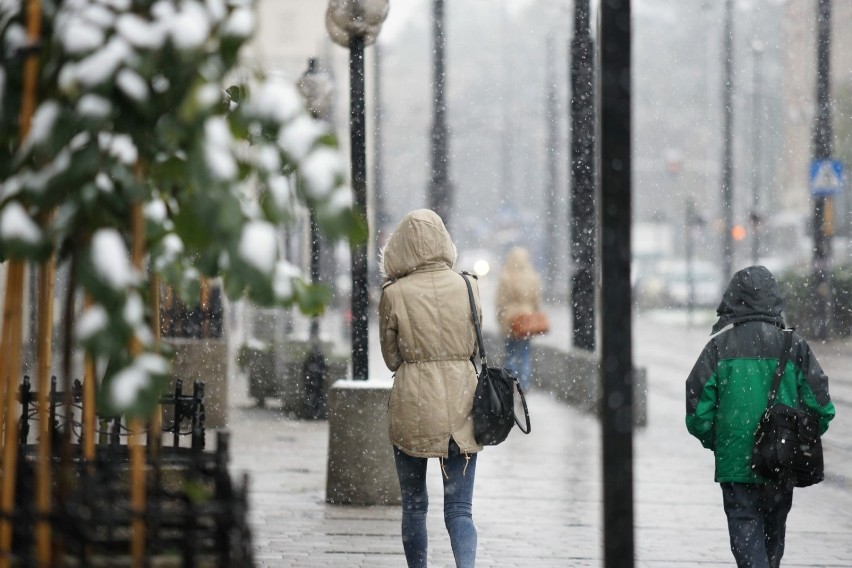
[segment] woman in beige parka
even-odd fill
[[[517,372],[521,388],[526,391],[530,386],[532,371],[530,337],[514,337],[511,332],[511,321],[518,315],[536,312],[540,310],[541,292],[540,279],[533,266],[528,249],[516,245],[509,252],[498,284],[497,301],[497,314],[500,327],[505,339],[505,366]]]
[[[440,458],[444,482],[444,515],[457,567],[474,567],[477,537],[471,514],[477,452],[483,448],[473,439],[472,404],[478,376],[471,360],[477,348],[467,288],[463,278],[452,269],[457,253],[441,218],[431,210],[421,209],[406,214],[388,241],[381,254],[381,264],[385,278],[379,307],[382,356],[389,369],[394,372],[394,382],[389,401],[389,429],[402,495],[402,540],[409,568],[425,568],[427,555],[426,517],[428,506],[426,471],[428,457]],[[472,278],[475,299],[479,313],[478,287]]]

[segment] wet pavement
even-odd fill
[[[538,390],[528,395],[533,431],[528,437],[515,430],[502,446],[486,448],[478,460],[473,516],[479,533],[477,566],[509,567],[601,566],[603,555],[600,427],[597,420]],[[694,313],[691,326],[682,312],[641,313],[634,322],[634,361],[648,371],[648,424],[634,435],[635,566],[643,567],[732,567],[720,488],[713,481],[713,456],[685,431],[684,421],[683,382],[708,335],[711,314]],[[357,507],[325,504],[325,479],[328,423],[286,419],[276,408],[254,408],[247,396],[235,394],[231,400],[233,470],[250,472],[253,535],[258,567],[405,567],[399,532],[399,507]],[[849,477],[852,462],[852,342],[812,345],[831,379],[831,391],[839,414],[825,438],[827,480],[817,486],[796,490],[788,530],[784,567],[852,567],[852,494]],[[443,524],[441,480],[437,460],[429,467],[430,515],[430,566],[439,568],[455,566]],[[538,341],[568,346],[566,309],[551,309],[554,332]],[[375,341],[371,353],[371,376],[386,374]],[[236,381],[231,393],[248,392]]]

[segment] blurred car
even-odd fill
[[[654,268],[639,279],[636,292],[637,299],[643,306],[664,307],[684,307],[689,306],[711,308],[716,307],[720,301],[724,285],[719,268],[714,263],[703,260],[693,260],[690,266],[684,259],[671,259],[658,262]]]

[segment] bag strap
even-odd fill
[[[529,434],[531,430],[530,418],[527,405],[524,394],[519,383],[516,379],[514,382],[517,391],[520,396],[520,398],[523,407],[526,425],[526,430],[518,419],[517,413],[515,413],[514,418],[515,422],[520,430],[525,434]]]
[[[472,290],[472,286],[468,278],[469,273],[463,271],[461,275],[464,279],[467,287],[474,327],[476,334],[480,358],[481,370],[487,369],[487,360],[484,349],[484,343],[482,337],[475,301]],[[521,401],[524,412],[526,426],[526,430],[515,412],[514,418],[515,422],[521,431],[525,434],[529,434],[531,430],[530,416],[524,394],[519,382],[515,379],[513,382]]]
[[[779,358],[778,364],[776,368],[771,389],[768,398],[767,409],[771,407],[775,400],[782,376],[788,360],[790,348],[792,343],[792,334],[795,329],[783,329],[782,332],[784,337],[782,351]]]
[[[468,278],[469,273],[463,271],[461,275],[465,281],[467,287],[472,316],[473,323],[476,334],[477,343],[480,356],[480,364],[482,369],[487,368],[487,360],[484,348],[484,343],[482,337],[478,314],[471,284]]]

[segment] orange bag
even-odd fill
[[[510,333],[512,337],[520,339],[536,335],[546,334],[549,330],[549,322],[546,314],[540,310],[536,312],[519,314],[512,318],[510,325]]]

